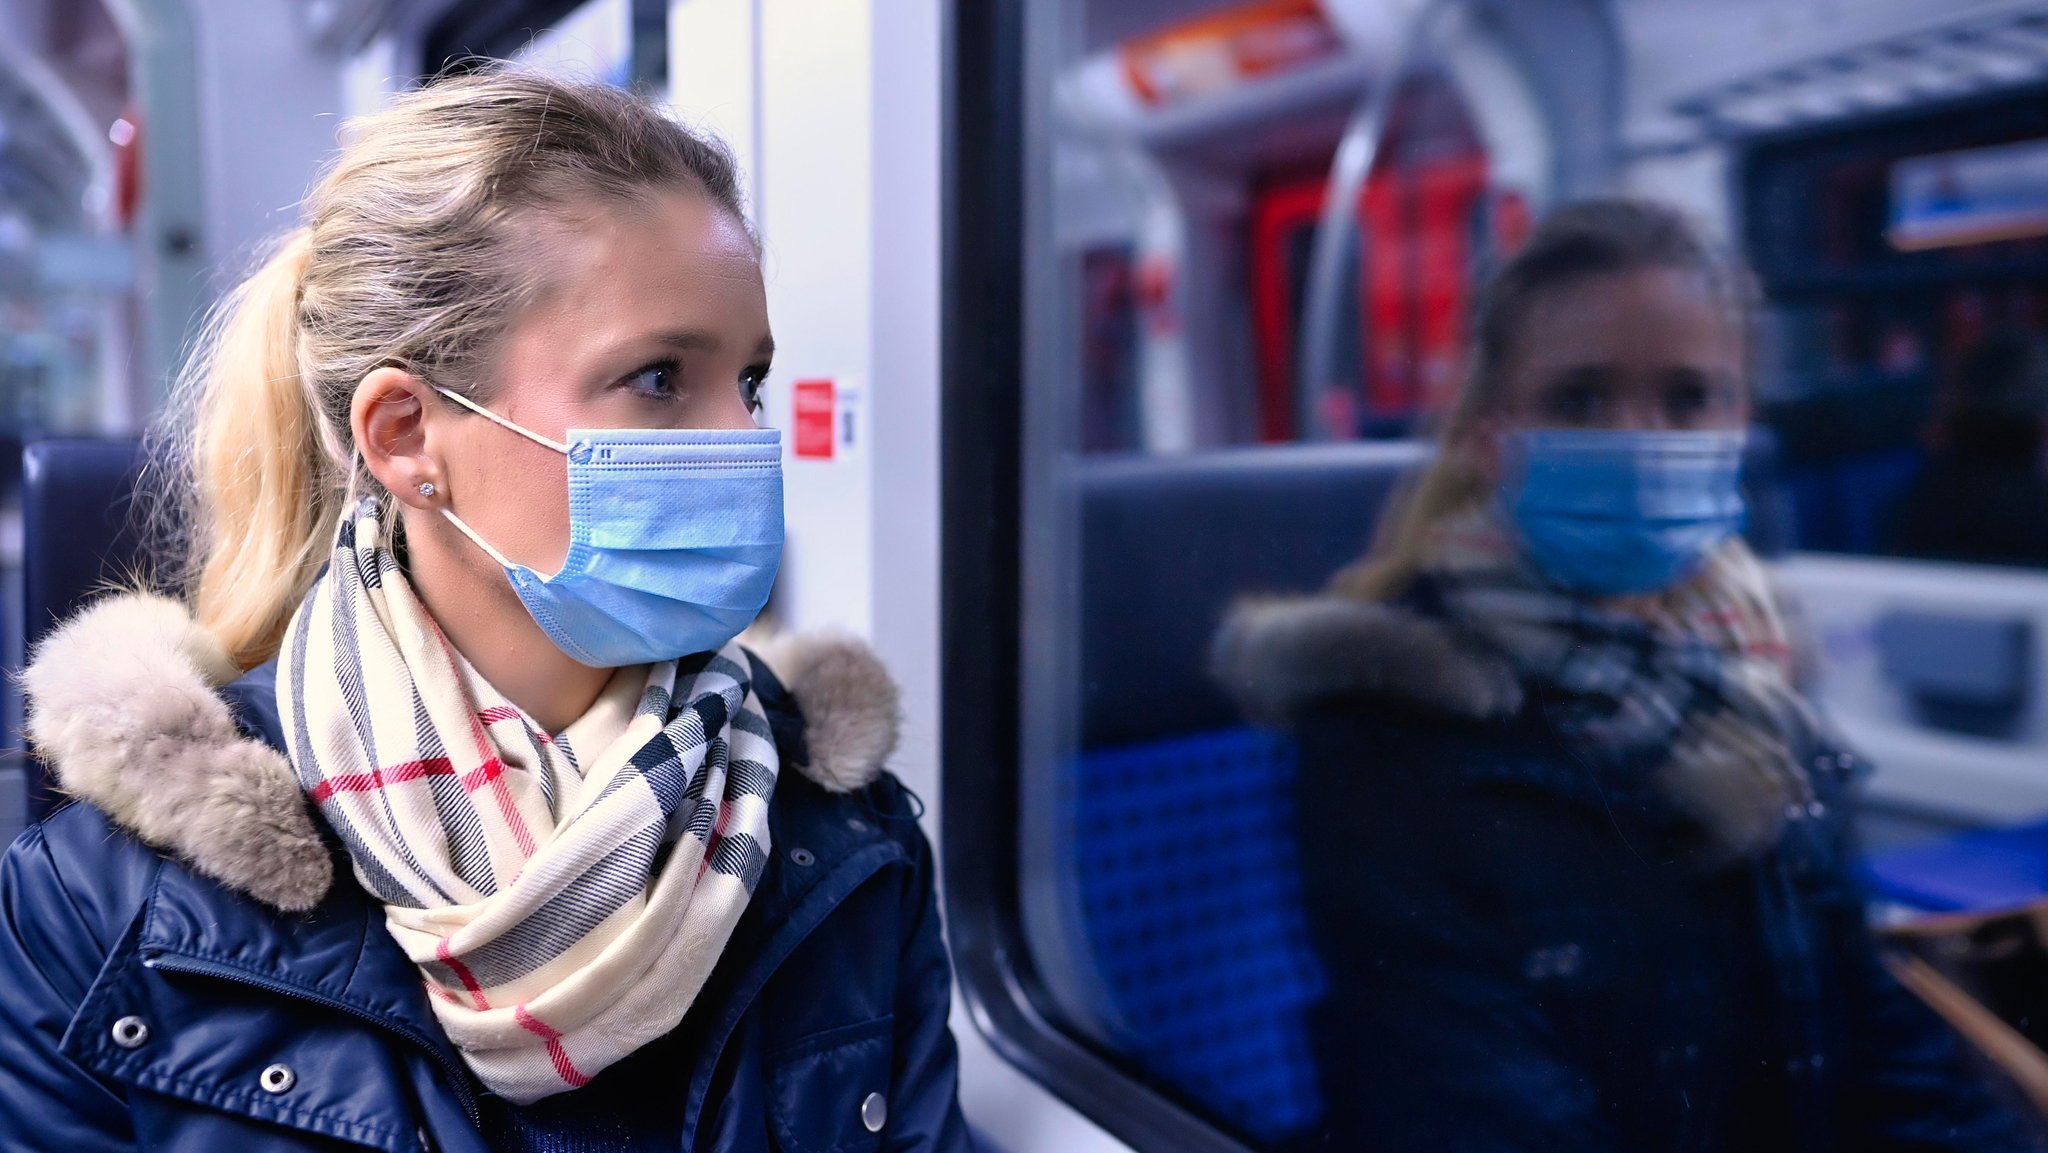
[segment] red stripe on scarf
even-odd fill
[[[315,805],[324,802],[336,793],[363,792],[434,776],[454,775],[454,767],[446,756],[409,762],[364,773],[345,774],[324,779],[315,786],[310,795]],[[485,785],[497,782],[504,771],[503,762],[492,756],[485,763],[462,778],[461,783],[467,791],[474,792]]]
[[[314,804],[323,803],[335,793],[367,791],[439,775],[451,775],[454,771],[451,763],[445,756],[408,762],[364,773],[351,773],[323,779],[309,793]]]
[[[480,757],[480,767],[469,776],[476,778],[476,785],[490,784],[502,818],[512,833],[523,856],[530,857],[535,850],[535,841],[503,780],[503,767],[477,715],[470,714],[471,736]],[[454,665],[454,653],[451,646],[443,649],[449,658],[451,675],[460,676]],[[465,778],[466,787],[470,778]]]
[[[561,1035],[529,1012],[523,1004],[514,1009],[515,1019],[522,1027],[540,1037],[546,1042],[547,1052],[561,1080],[572,1088],[578,1088],[588,1083],[590,1078],[576,1069],[561,1043]]]
[[[516,708],[508,706],[493,706],[479,711],[476,716],[487,727],[501,722],[518,719],[524,722],[523,716]],[[529,732],[538,742],[551,746],[555,744],[553,736],[545,731],[529,727]]]
[[[475,1001],[475,1008],[480,1011],[488,1010],[490,1006],[481,987],[465,964],[455,957],[445,937],[437,943],[436,955],[438,960],[450,968],[457,976]]]
[[[497,756],[492,756],[476,769],[462,777],[462,784],[466,790],[473,793],[485,785],[498,781],[504,770],[503,762]]]
[[[503,780],[503,767],[476,713],[467,713],[472,740],[478,751],[480,768],[468,776],[478,778],[477,785],[490,784],[503,819],[510,829],[523,856],[529,857],[535,852],[535,841]],[[436,621],[428,614],[426,619],[440,645],[440,654],[444,660],[448,676],[458,685],[463,681],[459,657]]]

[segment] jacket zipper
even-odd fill
[[[466,1070],[427,1036],[353,1005],[294,986],[228,966],[175,954],[163,954],[144,961],[145,967],[163,971],[210,977],[244,985],[339,1012],[396,1035],[430,1053],[446,1074],[467,1116],[480,1132],[482,1123],[481,1111],[468,1085]]]

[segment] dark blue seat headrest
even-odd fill
[[[1367,549],[1386,500],[1400,482],[1428,458],[1429,448],[1411,441],[1236,449],[1181,457],[1092,459],[1082,463],[1079,481],[1081,532],[1080,629],[1082,746],[1095,748],[1230,727],[1242,721],[1205,673],[1208,643],[1227,608],[1239,596],[1255,592],[1310,592]]]
[[[135,440],[58,439],[31,443],[22,451],[23,577],[23,639],[29,651],[56,622],[65,619],[102,591],[147,570],[143,527],[134,496],[143,453]],[[44,815],[53,802],[33,764],[29,794],[31,816]]]
[[[96,594],[144,570],[143,531],[134,491],[142,456],[137,440],[59,439],[31,443],[23,452],[23,540],[25,639],[30,647],[56,622],[72,614]]]

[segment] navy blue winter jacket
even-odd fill
[[[218,781],[160,781],[156,798],[130,772],[151,757],[159,774],[235,772],[189,754],[207,745],[208,701],[188,682],[132,712],[138,732],[68,734],[44,753],[80,758],[65,783],[106,804],[72,803],[23,835],[0,862],[0,1150],[75,1153],[144,1149],[160,1153],[367,1149],[485,1153],[478,1088],[432,1016],[417,972],[384,929],[381,908],[359,888],[331,840],[336,882],[309,914],[283,914],[219,878],[240,866],[189,842],[150,847],[107,814],[158,805],[130,822],[160,830],[169,808],[235,792]],[[801,771],[784,772],[770,810],[774,857],[716,970],[676,1033],[659,1044],[675,1065],[640,1078],[665,1090],[686,1150],[725,1153],[956,1153],[970,1147],[955,1095],[955,1049],[947,1027],[950,977],[933,890],[933,856],[912,815],[913,800],[893,778],[871,769],[853,792],[830,792]],[[804,722],[790,696],[763,675],[760,685],[786,764],[826,765],[846,751],[807,748]],[[267,669],[227,690],[240,730],[281,748]],[[148,692],[137,670],[185,679],[192,668],[159,651],[99,680],[105,693]],[[874,745],[874,718],[835,716],[808,735]],[[62,683],[32,708],[62,705]]]

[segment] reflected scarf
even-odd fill
[[[1811,730],[1812,718],[1793,686],[1793,654],[1766,575],[1749,548],[1737,538],[1715,550],[1700,573],[1667,591],[1594,602],[1545,582],[1522,557],[1511,535],[1492,514],[1478,510],[1443,521],[1427,542],[1419,590],[1469,636],[1510,663],[1547,719],[1573,752],[1614,779],[1643,775],[1707,833],[1712,860],[1751,856],[1775,843],[1787,815],[1812,805],[1811,782],[1794,751]]]
[[[306,792],[345,844],[361,884],[385,905],[387,929],[419,970],[440,1023],[485,1087],[521,1105],[574,1087],[677,1025],[714,966],[763,872],[769,848],[768,809],[778,770],[777,748],[751,683],[748,659],[736,645],[677,661],[618,671],[589,713],[559,735],[546,733],[486,683],[451,646],[415,597],[389,548],[374,502],[364,501],[343,523],[332,561],[289,623],[277,698],[292,764]]]

